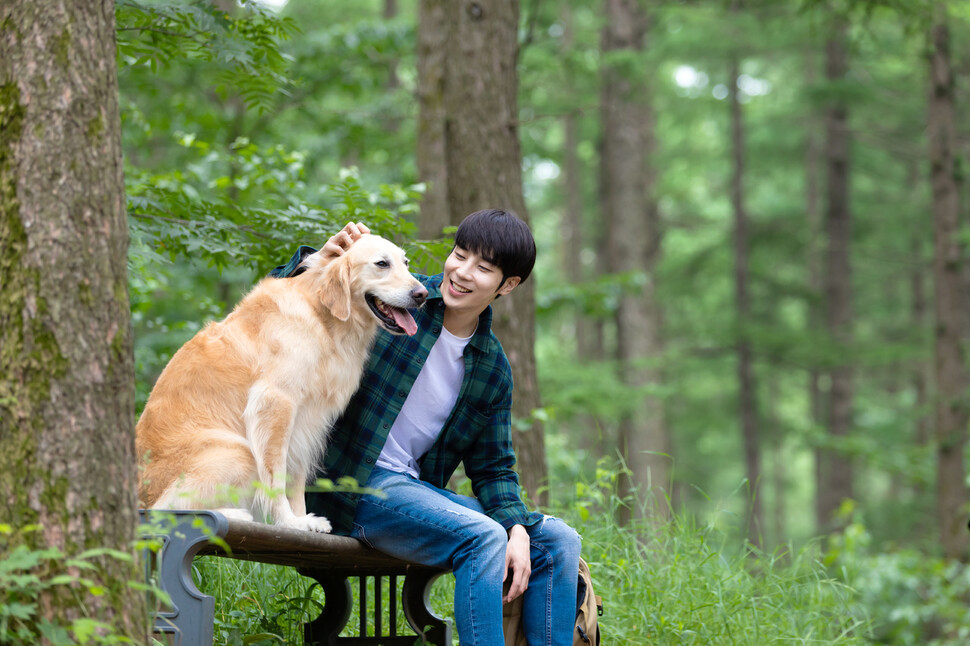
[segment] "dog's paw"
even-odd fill
[[[316,516],[311,513],[309,513],[304,516],[299,516],[282,523],[287,526],[303,530],[321,533],[331,533],[332,529],[330,522],[326,518]]]

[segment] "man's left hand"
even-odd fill
[[[509,603],[523,593],[527,589],[531,571],[531,561],[529,536],[525,527],[521,525],[514,525],[509,531],[509,538],[506,553],[506,567],[504,581],[508,578],[510,570],[512,574],[512,582],[506,595],[503,599],[503,603]]]

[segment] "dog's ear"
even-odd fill
[[[346,321],[350,318],[352,302],[351,297],[351,264],[346,255],[332,261],[326,269],[324,280],[319,293],[321,303],[330,310],[334,317],[342,321]]]

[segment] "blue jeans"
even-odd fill
[[[501,525],[487,516],[476,499],[438,488],[405,474],[375,468],[365,486],[384,491],[385,498],[367,495],[361,497],[355,516],[353,536],[385,553],[416,563],[453,570],[455,578],[455,616],[461,646],[496,646],[504,643],[502,623],[502,600],[507,532]],[[575,618],[580,540],[578,534],[561,520],[549,516],[527,529],[530,537],[532,570],[523,602],[523,627],[529,646],[568,646],[572,644]]]

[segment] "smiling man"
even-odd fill
[[[344,493],[307,493],[307,510],[329,517],[336,532],[350,535],[386,553],[413,562],[455,571],[455,617],[462,646],[503,644],[502,605],[523,594],[523,630],[530,645],[569,645],[573,639],[580,538],[564,521],[527,510],[522,501],[511,438],[512,377],[509,362],[491,328],[493,300],[511,294],[532,272],[537,248],[530,230],[513,212],[492,209],[471,213],[457,228],[454,247],[438,276],[417,276],[429,291],[425,307],[413,312],[419,331],[409,338],[380,333],[356,395],[334,427],[320,476],[335,480],[348,476],[386,494],[382,497]],[[326,245],[337,256],[368,230],[361,224],[349,224]],[[471,482],[475,497],[460,496],[445,487],[460,463]],[[300,254],[273,274],[288,276],[299,266]],[[512,584],[503,598],[503,583],[510,576]]]

